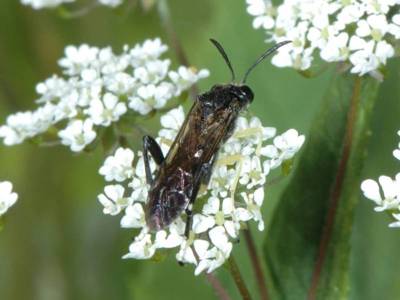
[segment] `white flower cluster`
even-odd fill
[[[129,247],[129,252],[123,258],[147,259],[152,257],[158,249],[177,248],[176,259],[181,262],[196,265],[195,274],[199,274],[204,271],[211,272],[223,264],[230,255],[233,244],[239,238],[239,231],[247,221],[253,220],[258,223],[258,230],[264,230],[261,208],[264,198],[264,185],[268,174],[284,162],[293,158],[304,142],[304,136],[298,134],[296,130],[292,129],[276,137],[276,128],[264,127],[256,116],[251,118],[239,117],[234,134],[225,144],[220,151],[208,186],[199,193],[196,203],[206,203],[200,210],[194,212],[190,236],[188,240],[184,236],[185,224],[184,219],[180,217],[167,228],[156,233],[150,232],[145,220],[144,206],[147,201],[148,188],[145,178],[143,155],[139,152],[135,163],[133,152],[129,149],[119,148],[114,155],[107,158],[99,171],[110,184],[105,187],[103,194],[99,195],[98,199],[104,207],[104,214],[117,215],[122,211],[121,228],[138,228],[140,232]],[[162,126],[157,139],[165,155],[185,118],[182,106],[170,111],[161,117]],[[155,163],[151,160],[151,169],[154,173],[156,168]]]
[[[375,202],[376,205],[375,210],[376,212],[388,211],[393,217],[396,221],[389,224],[389,227],[395,227],[400,228],[400,172],[393,179],[387,176],[380,176],[378,180],[379,184],[375,180],[369,179],[363,181],[361,185],[361,189],[365,197]],[[400,160],[400,144],[399,142],[398,149],[393,150],[393,154],[396,159]],[[398,131],[398,135],[400,136],[400,131]]]
[[[64,3],[68,3],[75,2],[75,0],[20,0],[23,5],[31,6],[32,8],[37,10],[47,8],[53,8],[58,6]],[[122,4],[124,0],[97,0],[97,2],[101,5],[112,7],[116,7]]]
[[[4,181],[0,182],[0,217],[7,212],[10,207],[14,205],[18,198],[18,195],[14,192],[12,192],[12,183],[8,181]]]
[[[19,144],[25,140],[46,132],[57,133],[62,143],[70,147],[72,151],[81,151],[96,138],[98,128],[103,127],[108,127],[130,111],[143,115],[164,107],[170,99],[177,97],[200,79],[208,76],[208,70],[202,70],[198,72],[194,69],[181,66],[175,71],[170,70],[170,60],[159,58],[168,49],[158,38],[153,40],[147,40],[142,44],[138,44],[131,48],[125,46],[121,55],[114,54],[110,47],[103,48],[91,47],[85,44],[78,47],[68,46],[65,50],[65,57],[59,60],[59,65],[63,68],[64,78],[54,75],[36,86],[37,93],[41,96],[36,100],[40,106],[34,111],[19,112],[8,117],[5,125],[0,127],[0,137],[4,139],[4,144],[9,145]]]
[[[318,1],[300,0],[284,0],[280,6],[274,6],[270,0],[246,0],[248,6],[247,10],[250,15],[254,16],[253,27],[266,30],[268,42],[278,42],[291,39],[291,44],[281,48],[273,58],[272,63],[279,67],[291,67],[301,70],[305,70],[311,67],[315,52],[321,57],[326,62],[347,62],[351,67],[351,72],[361,75],[378,70],[381,66],[386,64],[386,60],[395,55],[395,40],[400,39],[400,0],[322,0]]]

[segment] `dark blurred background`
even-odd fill
[[[100,150],[90,154],[73,155],[66,147],[42,148],[27,143],[13,147],[0,146],[0,180],[11,180],[20,200],[7,214],[5,228],[0,234],[0,299],[13,300],[37,299],[44,300],[87,299],[214,299],[214,293],[203,276],[195,277],[191,266],[179,267],[173,256],[161,263],[120,259],[127,251],[132,233],[119,227],[119,217],[104,216],[96,197],[102,190],[104,183],[97,171],[103,160],[103,154]],[[8,113],[35,108],[35,85],[55,73],[60,73],[57,63],[66,45],[86,43],[101,47],[110,45],[118,53],[124,44],[132,44],[159,36],[168,44],[168,41],[155,9],[145,12],[139,6],[114,10],[104,7],[95,8],[81,18],[65,19],[55,10],[34,10],[21,4],[16,0],[1,0],[0,5],[0,119],[3,124]],[[213,0],[192,1],[176,0],[170,3],[174,25],[190,61],[194,66],[209,68],[211,76],[199,84],[202,92],[215,83],[228,81],[230,77],[227,67],[207,39],[213,36],[223,44],[239,74],[243,72],[266,47],[264,33],[253,29],[251,25],[252,19],[246,12],[245,1]],[[399,270],[400,230],[388,229],[388,216],[373,212],[373,204],[362,198],[358,206],[354,233],[351,276],[351,299],[395,299],[400,297]],[[279,131],[294,127],[306,135],[332,74],[330,70],[318,78],[306,79],[290,69],[278,69],[265,62],[252,75],[248,81],[256,96],[251,108],[262,120],[264,124],[277,127]],[[376,178],[379,174],[395,175],[400,165],[391,155],[399,140],[398,136],[400,107],[399,62],[392,62],[388,69],[388,78],[381,89],[375,112],[368,158],[363,178],[369,177]],[[234,254],[252,291],[257,292],[244,243],[234,246]],[[267,227],[280,193],[288,180],[268,188],[263,210]],[[235,299],[240,298],[226,270],[220,268],[217,275]],[[254,231],[260,252],[266,234]],[[178,66],[174,53],[169,50],[168,54]]]

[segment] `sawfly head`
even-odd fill
[[[212,110],[216,111],[220,109],[225,109],[240,110],[246,107],[253,101],[254,95],[250,87],[246,85],[230,84],[223,85],[215,85],[207,92],[203,94],[199,95],[199,100],[202,102]]]

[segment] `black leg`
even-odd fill
[[[185,235],[188,240],[189,237],[190,229],[192,225],[192,220],[193,214],[192,212],[194,203],[201,184],[204,180],[208,178],[208,180],[209,180],[213,165],[215,161],[213,157],[211,162],[203,164],[199,172],[195,178],[193,184],[194,187],[189,200],[189,203],[185,211],[187,218],[185,228]]]
[[[185,235],[186,239],[189,239],[190,227],[191,229],[193,216],[192,214],[193,204],[189,204],[185,212],[187,217],[185,227]]]
[[[150,152],[150,153],[157,165],[159,165],[164,161],[164,157],[160,147],[156,141],[150,136],[147,136],[147,135],[143,137],[143,153],[145,169],[146,177],[147,184],[151,184],[153,180],[151,173],[149,159],[148,153]]]

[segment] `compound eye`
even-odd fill
[[[243,95],[243,99],[244,98],[249,101],[252,101],[254,97],[254,95],[251,89],[246,85],[245,85],[240,88]]]

